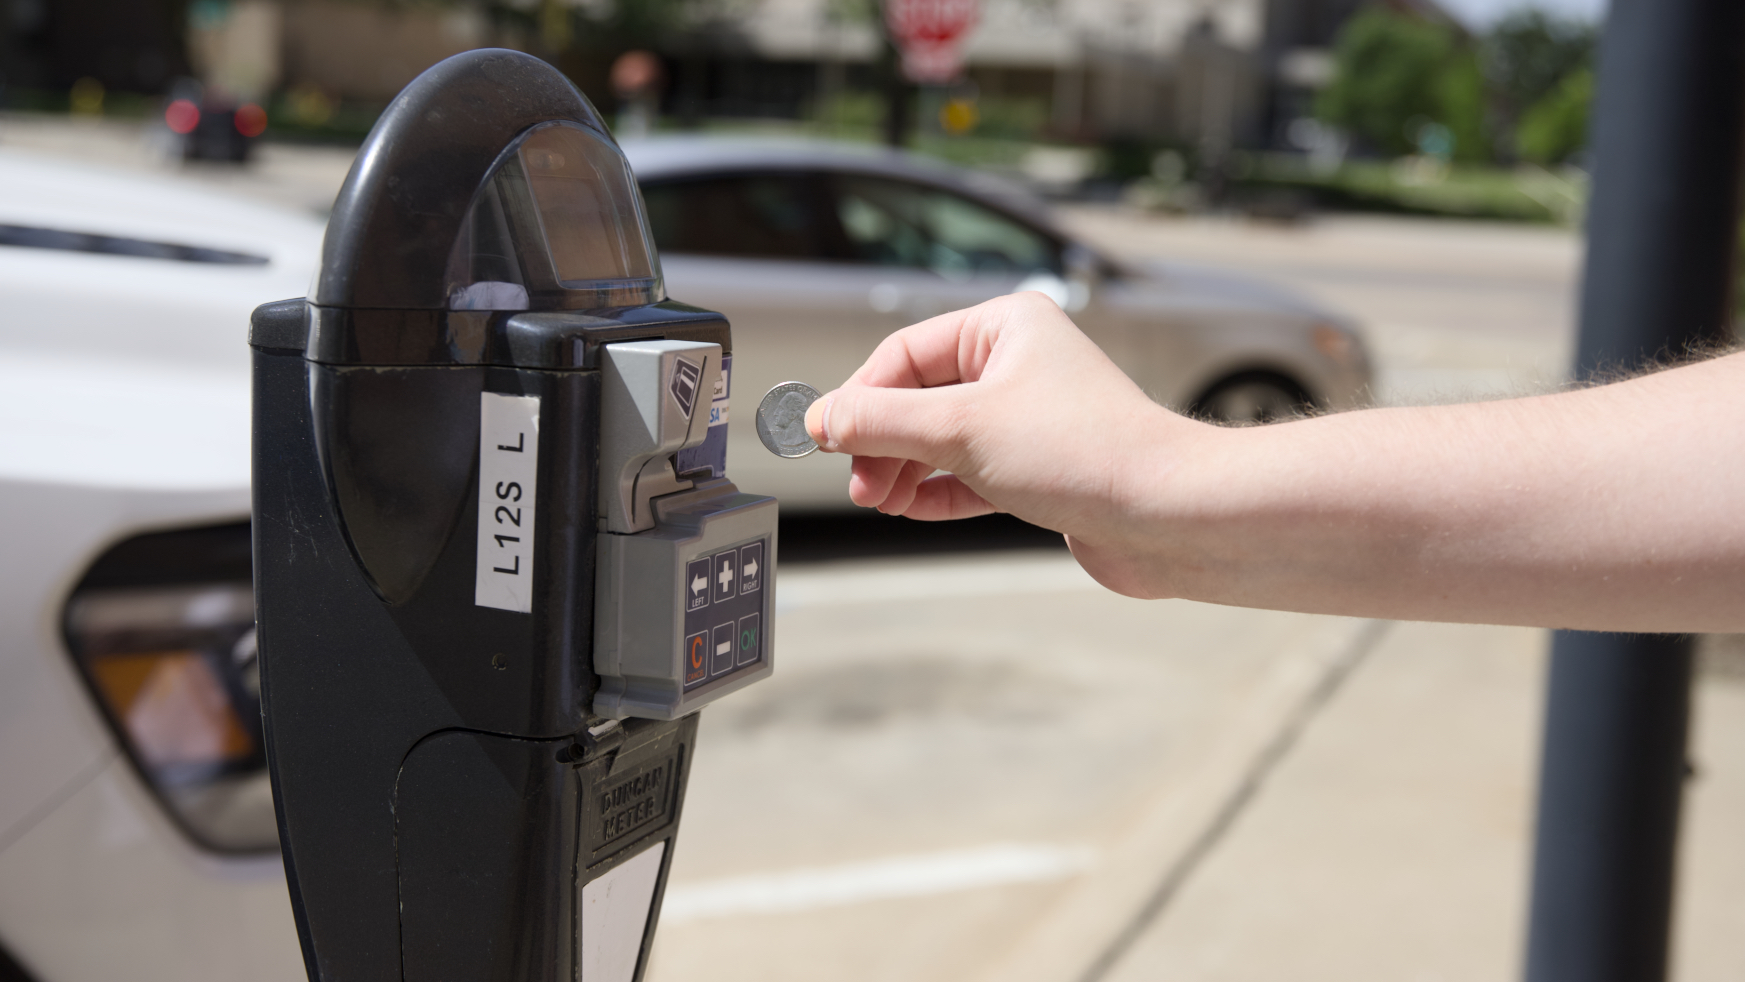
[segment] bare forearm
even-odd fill
[[[1004,511],[1064,533],[1084,568],[1109,588],[1140,597],[1176,596],[1238,605],[1393,618],[1504,623],[1625,631],[1745,631],[1745,353],[1611,385],[1539,398],[1447,407],[1362,411],[1259,428],[1224,429],[1186,419],[1152,403],[1045,297],[1025,293],[922,322],[888,338],[854,377],[811,407],[806,425],[825,451],[854,454],[850,496],[859,504],[931,521]]]
[[[1732,356],[1627,382],[1547,397],[1471,405],[1357,412],[1262,428],[1185,430],[1179,420],[1159,419],[1162,439],[1152,441],[1127,497],[1146,543],[1135,580],[1116,588],[1242,605],[1397,618],[1527,624],[1624,631],[1745,630],[1745,426],[1745,359]],[[1094,571],[1098,543],[1074,543]]]

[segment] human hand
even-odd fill
[[[1063,533],[1082,564],[1105,585],[1130,595],[1155,595],[1139,578],[1148,547],[1135,519],[1148,508],[1146,496],[1191,443],[1215,428],[1173,414],[1151,401],[1053,302],[1037,292],[1004,297],[913,325],[890,336],[843,386],[819,399],[807,413],[806,426],[822,451],[854,455],[849,495],[856,504],[922,520],[956,519],[1000,511]]]
[[[1602,631],[1737,631],[1745,629],[1738,598],[1745,589],[1745,524],[1737,519],[1737,490],[1745,477],[1745,429],[1689,421],[1731,419],[1745,411],[1745,352],[1611,384],[1552,395],[1474,404],[1365,410],[1261,427],[1226,428],[1193,421],[1153,404],[1047,297],[1027,292],[913,325],[889,337],[844,385],[811,405],[805,425],[822,450],[855,455],[849,493],[856,503],[920,519],[948,519],[1002,511],[1063,533],[1080,564],[1103,585],[1130,596],[1187,598],[1232,605],[1380,618],[1549,626]]]

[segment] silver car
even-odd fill
[[[1340,410],[1360,403],[1372,379],[1367,355],[1351,321],[1270,285],[1223,273],[1166,266],[1140,268],[1116,262],[1061,230],[1039,200],[997,178],[898,152],[814,142],[740,141],[688,137],[630,142],[624,148],[642,186],[671,297],[726,313],[734,325],[735,363],[731,392],[743,415],[729,431],[733,473],[742,488],[780,495],[785,506],[816,509],[847,506],[847,460],[820,454],[796,461],[774,458],[758,444],[746,413],[768,387],[791,378],[829,389],[846,379],[890,332],[928,317],[1028,288],[1048,293],[1147,392],[1166,405],[1227,421],[1266,421],[1310,407]]]

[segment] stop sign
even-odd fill
[[[912,80],[921,83],[945,83],[955,78],[962,68],[962,45],[979,19],[979,0],[882,0],[886,25],[902,56],[905,74]]]

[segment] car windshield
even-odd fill
[[[856,260],[872,264],[924,268],[954,279],[978,275],[1011,275],[1044,270],[1059,273],[1058,248],[1042,234],[987,207],[947,191],[888,178],[844,174],[835,180],[835,212]]]

